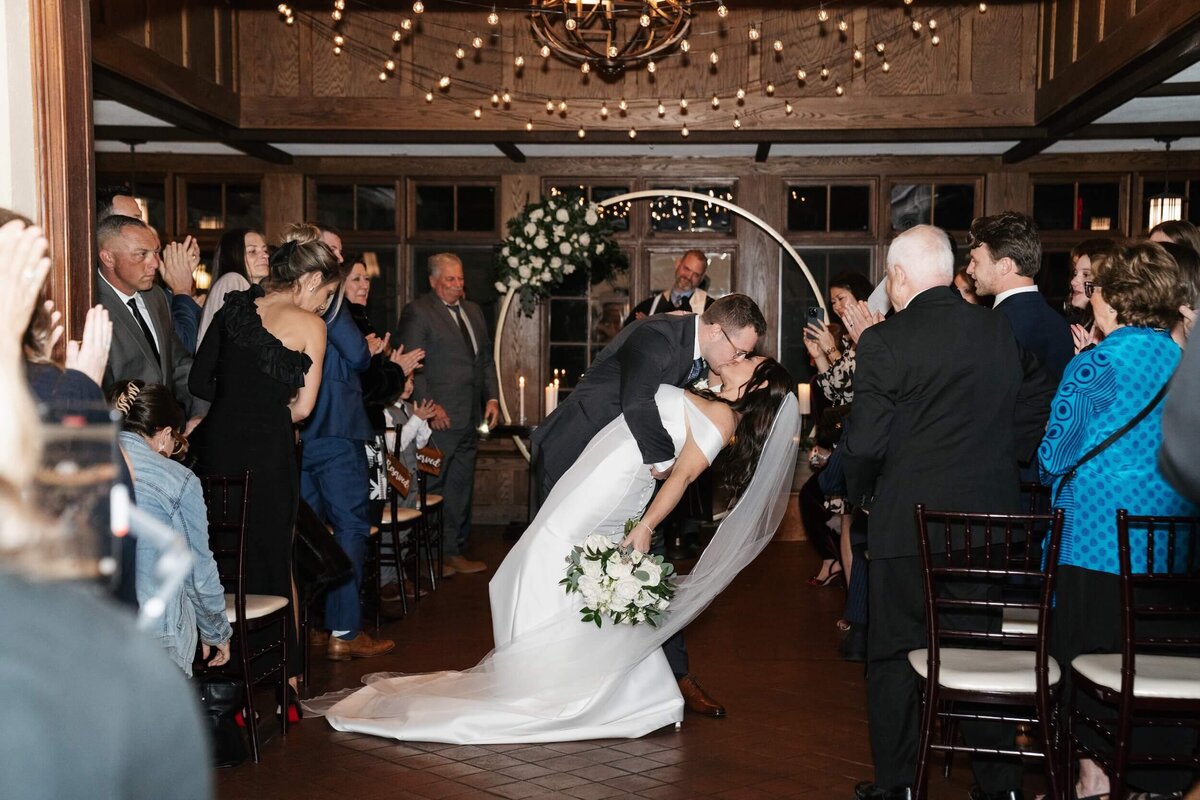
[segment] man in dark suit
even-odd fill
[[[640,448],[644,464],[655,478],[666,478],[675,460],[674,444],[663,425],[654,397],[661,383],[683,387],[714,371],[718,376],[723,366],[741,359],[753,351],[767,326],[760,310],[748,296],[734,293],[718,300],[702,315],[656,315],[627,326],[599,355],[575,389],[533,434],[534,472],[543,502],[559,478],[571,467],[597,432],[622,413]],[[689,673],[687,655],[681,634],[669,639],[663,648],[689,710],[709,716],[725,716],[725,709],[709,697]]]
[[[1056,386],[1066,366],[1075,353],[1071,331],[1065,317],[1050,306],[1037,288],[1035,279],[1041,267],[1042,253],[1039,230],[1031,217],[1015,212],[1004,212],[998,215],[976,218],[971,225],[968,242],[970,261],[967,271],[975,280],[977,294],[994,296],[993,308],[1006,316],[1022,349],[1036,356]]]
[[[895,238],[887,255],[888,293],[897,314],[865,330],[858,342],[854,402],[843,450],[850,499],[869,511],[868,546],[869,557],[868,706],[876,782],[859,784],[855,796],[880,800],[909,797],[915,773],[919,727],[918,677],[906,659],[909,651],[926,645],[923,591],[914,505],[923,502],[933,509],[1009,513],[1019,510],[1018,460],[1033,452],[1045,425],[1053,390],[1039,364],[1019,348],[1006,317],[962,301],[952,290],[953,258],[946,233],[930,226],[917,226]],[[972,800],[1007,800],[1021,797],[1021,762],[986,757],[973,760],[978,785],[970,791]],[[977,746],[1012,744],[1012,729],[995,723],[962,722],[963,733]]]
[[[708,264],[708,260],[703,251],[693,249],[685,252],[676,263],[674,284],[670,287],[656,294],[636,306],[626,321],[626,325],[657,313],[665,313],[682,310],[698,314],[703,313],[715,301],[703,289],[699,288],[705,277]]]
[[[437,413],[431,421],[433,444],[445,455],[440,475],[431,480],[429,490],[444,496],[444,523],[443,554],[445,575],[482,572],[487,565],[464,557],[462,551],[469,539],[475,463],[478,444],[477,429],[482,417],[491,428],[499,421],[498,387],[490,336],[480,306],[465,299],[462,261],[452,253],[439,253],[429,257],[429,278],[432,291],[414,300],[403,309],[399,322],[399,340],[406,350],[424,349],[426,356],[423,368],[414,374],[414,399],[430,399],[439,405]]]
[[[174,330],[171,313],[165,294],[153,287],[159,264],[159,241],[154,231],[138,219],[121,215],[112,215],[98,223],[97,238],[100,264],[96,280],[96,295],[108,311],[113,324],[113,336],[104,381],[106,390],[119,380],[137,379],[169,386],[186,413],[192,412],[193,398],[187,387],[192,358]]]

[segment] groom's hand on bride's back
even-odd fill
[[[673,461],[663,469],[660,470],[656,465],[650,465],[650,474],[657,480],[664,480],[669,477],[674,467],[674,461]]]

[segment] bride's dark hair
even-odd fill
[[[794,394],[796,385],[790,373],[776,360],[766,356],[756,368],[747,384],[747,390],[738,400],[730,402],[713,397],[726,403],[740,416],[731,445],[726,450],[723,458],[724,486],[737,498],[749,483],[756,469],[759,455],[770,432],[784,397],[790,393]]]

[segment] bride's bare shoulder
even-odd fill
[[[687,397],[717,428],[725,439],[729,439],[735,431],[737,423],[737,419],[735,414],[728,404],[688,392]]]

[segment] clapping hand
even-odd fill
[[[412,351],[406,352],[402,344],[391,353],[390,360],[394,363],[401,367],[406,376],[411,374],[422,366],[423,360],[425,356],[425,351],[420,348]]]
[[[159,269],[160,274],[170,290],[174,295],[194,296],[195,292],[194,272],[199,263],[199,251],[194,239],[190,235],[183,243],[177,242],[170,243],[163,248],[162,258]]]
[[[369,353],[373,356],[386,352],[390,338],[390,331],[381,340],[374,332],[366,334],[365,338]]]
[[[67,368],[82,372],[98,385],[102,384],[105,370],[109,357],[113,328],[108,312],[102,305],[97,305],[87,311],[81,339],[77,341],[73,340],[67,342],[65,364]]]
[[[438,410],[438,406],[431,399],[425,399],[418,403],[414,403],[412,409],[413,415],[423,420],[427,421],[434,417]]]
[[[1102,337],[1099,327],[1093,324],[1090,330],[1082,324],[1072,324],[1071,329],[1075,353],[1077,354],[1087,347],[1098,343]]]
[[[857,344],[863,331],[872,326],[884,320],[884,316],[877,312],[872,311],[865,301],[858,301],[847,305],[841,315],[846,325],[847,332],[851,339]]]
[[[5,288],[0,294],[0,318],[7,329],[0,332],[3,346],[17,350],[50,267],[50,261],[46,254],[48,243],[40,228],[33,226],[26,227],[22,220],[13,220],[0,228],[0,282]]]

